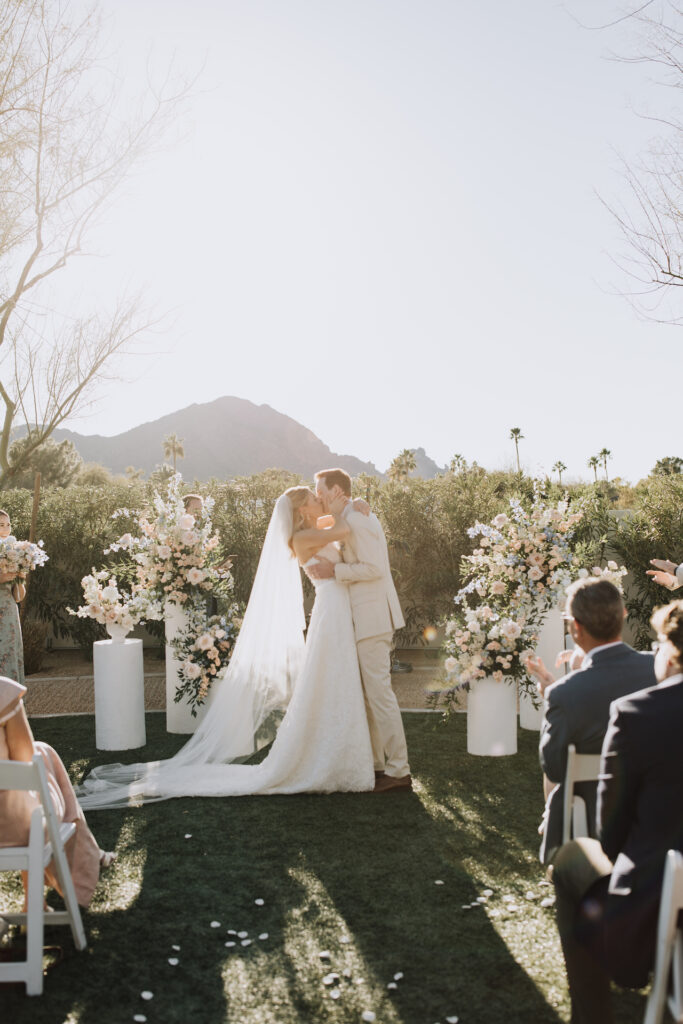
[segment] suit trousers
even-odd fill
[[[597,839],[581,838],[562,845],[555,858],[552,869],[552,877],[555,888],[557,924],[565,960],[571,1000],[571,1024],[613,1024],[610,994],[610,978],[601,958],[585,941],[585,932],[590,931],[597,940],[603,919],[612,864]]]
[[[393,777],[401,777],[409,774],[407,747],[399,706],[391,684],[391,648],[394,634],[391,632],[357,641],[357,648],[371,740],[375,770],[384,771]]]

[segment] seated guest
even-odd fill
[[[679,565],[669,560],[651,559],[650,564],[656,567],[654,570],[648,570],[646,574],[652,577],[657,583],[666,587],[671,590],[677,589],[683,585],[683,562]]]
[[[185,512],[197,516],[202,516],[204,511],[203,504],[203,499],[201,495],[193,493],[184,495],[183,502]]]
[[[625,987],[639,988],[645,985],[654,960],[658,914],[666,854],[669,849],[683,850],[683,757],[680,750],[683,731],[683,600],[658,609],[651,619],[658,636],[655,671],[659,684],[614,702],[604,745],[598,794],[598,840],[583,838],[568,843],[559,850],[553,868],[558,924],[565,959],[575,1024],[610,1024],[613,1020],[610,1003],[610,979]]]
[[[548,686],[545,691],[546,706],[540,739],[540,760],[544,774],[555,787],[549,794],[547,809],[548,818],[540,853],[541,863],[550,863],[555,849],[561,844],[564,790],[563,784],[566,768],[568,745],[574,744],[578,753],[599,754],[607,727],[611,701],[655,683],[653,654],[635,651],[621,640],[621,634],[626,613],[621,595],[613,584],[603,579],[589,577],[577,581],[569,588],[565,615],[573,641],[584,653],[582,667]],[[587,782],[576,785],[576,794],[585,800],[590,834],[594,834],[597,782]]]
[[[26,688],[5,677],[0,677],[0,760],[31,761],[35,753],[41,753],[45,765],[50,793],[57,818],[64,822],[76,822],[76,831],[65,848],[78,902],[83,907],[88,905],[98,880],[100,867],[109,867],[117,855],[100,849],[87,824],[62,761],[51,746],[34,740],[23,704]],[[27,791],[0,790],[0,847],[23,845],[28,844],[31,814],[39,802],[37,795]],[[45,874],[46,884],[58,889],[57,880],[49,864]]]

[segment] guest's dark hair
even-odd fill
[[[677,600],[656,609],[651,618],[651,624],[658,634],[670,641],[678,653],[679,666],[683,661],[683,600]]]
[[[625,611],[623,599],[617,587],[606,580],[593,577],[588,577],[574,582],[568,589],[567,611],[575,621],[581,624],[594,639],[604,642],[612,641],[621,636]]]
[[[190,493],[183,496],[183,504],[186,511],[189,503],[193,500],[197,500],[203,504],[203,499],[201,495],[194,493]]]
[[[321,470],[314,475],[316,480],[322,479],[326,486],[331,489],[335,486],[339,486],[342,491],[347,497],[351,497],[351,479],[350,475],[340,468]]]

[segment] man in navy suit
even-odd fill
[[[547,818],[540,854],[541,863],[549,864],[562,841],[564,785],[568,746],[574,744],[578,753],[600,754],[608,723],[610,704],[618,698],[656,683],[653,654],[636,651],[622,641],[621,636],[625,614],[623,599],[614,584],[599,578],[590,577],[576,581],[569,589],[566,614],[572,639],[585,654],[580,668],[548,686],[544,693],[547,704],[541,731],[539,754],[548,792],[551,784],[557,784],[548,797]],[[575,792],[585,800],[590,834],[595,835],[597,782],[578,783]]]
[[[643,987],[653,963],[660,896],[666,854],[669,849],[683,850],[683,760],[681,742],[683,731],[683,601],[677,601],[656,611],[651,622],[659,635],[655,664],[657,685],[616,701],[612,706],[609,727],[604,743],[598,797],[598,840],[583,837],[561,847],[552,869],[557,901],[557,921],[567,970],[574,1024],[611,1024],[613,1018],[610,1003],[610,979],[625,987]]]

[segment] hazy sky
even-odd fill
[[[629,50],[632,30],[626,25],[600,32],[581,27],[575,17],[594,25],[615,19],[621,6],[605,0],[315,0],[104,0],[111,52],[118,49],[128,88],[143,88],[149,50],[158,69],[174,57],[179,66],[202,71],[181,130],[182,138],[149,159],[129,183],[91,242],[102,259],[81,263],[64,277],[63,289],[81,286],[98,304],[109,305],[124,285],[141,286],[153,307],[173,313],[153,342],[158,354],[125,362],[129,385],[109,384],[94,412],[68,425],[83,432],[113,434],[188,405],[228,394],[267,404],[305,424],[335,451],[355,455],[385,469],[400,448],[422,446],[441,465],[457,452],[490,468],[512,465],[511,426],[523,429],[522,459],[529,472],[548,470],[560,458],[573,476],[590,477],[585,460],[605,445],[613,451],[610,474],[637,480],[663,455],[682,455],[677,402],[653,409],[660,392],[681,369],[681,336],[676,329],[641,321],[618,291],[626,283],[610,258],[624,248],[612,219],[595,193],[617,203],[625,194],[618,154],[635,157],[654,130],[632,110],[653,101],[646,68],[606,60],[610,48]]]

